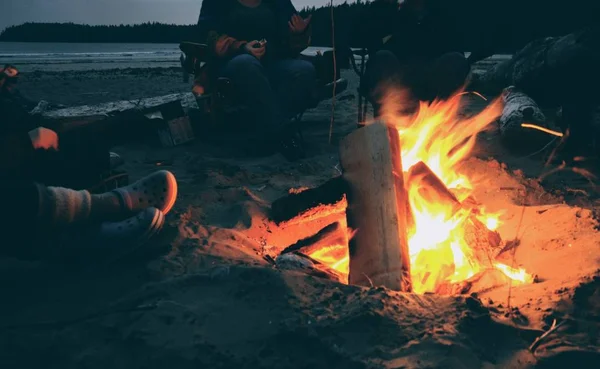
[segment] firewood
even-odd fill
[[[349,185],[347,217],[349,227],[357,232],[350,242],[349,283],[365,286],[382,286],[399,291],[410,291],[411,287],[407,232],[407,213],[409,208],[404,183],[402,165],[400,155],[400,141],[397,129],[378,122],[356,130],[342,141],[340,147],[340,158],[343,174]]]
[[[276,267],[281,270],[286,270],[302,272],[306,274],[321,278],[327,279],[345,284],[347,281],[345,277],[340,273],[330,268],[326,265],[304,254],[297,252],[291,252],[293,253],[282,254],[276,258]]]
[[[162,105],[176,101],[180,101],[184,109],[198,106],[196,100],[193,94],[190,92],[186,93],[172,94],[135,100],[118,101],[99,104],[97,105],[88,105],[64,108],[56,110],[44,111],[43,116],[47,118],[62,118],[85,117],[95,116],[119,113],[131,111],[141,111],[150,110]]]
[[[470,215],[465,222],[464,239],[467,245],[478,255],[478,259],[484,262],[487,267],[491,267],[494,259],[502,245],[502,240],[499,233],[488,229],[486,225],[477,218],[474,214],[470,214]]]
[[[420,196],[428,202],[452,207],[452,211],[449,215],[453,216],[457,211],[461,209],[461,203],[456,197],[446,186],[442,181],[425,163],[421,161],[413,166],[409,171],[407,177],[409,187],[417,186]]]
[[[294,193],[273,202],[270,214],[272,220],[279,225],[289,225],[322,218],[337,213],[342,213],[346,210],[347,204],[346,195],[348,188],[346,181],[340,176],[327,181],[322,185],[312,189],[308,189],[299,193]]]
[[[288,247],[280,253],[283,254],[294,252],[300,252],[304,254],[309,255],[316,251],[336,245],[347,248],[348,238],[347,230],[338,221],[327,226],[314,235],[303,239]]]
[[[555,138],[538,130],[523,128],[521,124],[532,124],[547,128],[546,117],[533,99],[512,85],[503,91],[502,95],[504,106],[502,113],[499,119],[499,128],[502,139],[505,144],[512,147],[524,147],[531,150],[532,145],[542,144],[546,144]]]

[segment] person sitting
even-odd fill
[[[102,194],[92,194],[85,190],[75,190],[67,188],[47,186],[35,182],[14,180],[3,176],[0,180],[0,191],[5,194],[4,207],[8,210],[0,225],[0,231],[4,240],[0,243],[0,257],[9,257],[24,260],[67,259],[73,256],[89,257],[95,259],[121,255],[143,244],[160,231],[164,224],[166,214],[172,209],[177,197],[177,183],[173,174],[167,171],[158,171],[126,187]],[[43,138],[35,138],[32,145],[52,145]]]
[[[456,28],[449,24],[447,17],[427,0],[405,0],[399,5],[395,0],[378,0],[371,4],[370,22],[376,22],[377,27],[365,33],[375,34],[375,39],[365,42],[370,53],[364,76],[361,80],[360,92],[373,104],[375,117],[379,116],[383,100],[393,91],[400,89],[408,93],[408,100],[414,102],[408,107],[409,111],[416,106],[416,101],[430,101],[447,98],[463,87],[470,72],[470,63],[487,56],[473,53],[468,60],[459,49],[456,35],[452,36],[451,31]]]
[[[143,140],[155,134],[152,122],[140,113],[126,113],[77,126],[72,129],[63,126],[60,122],[44,118],[43,116],[30,113],[32,103],[19,94],[17,87],[19,71],[11,65],[0,69],[0,139],[6,149],[2,152],[14,152],[14,159],[2,166],[2,171],[14,178],[79,189],[92,187],[97,184],[101,176],[111,170],[115,161],[115,154],[110,152],[111,147]],[[26,163],[20,163],[21,153],[24,147],[27,151],[30,145],[29,136],[56,136],[56,140],[60,142],[60,150],[37,150],[30,153]]]
[[[238,102],[243,105],[250,107],[254,126],[258,128],[262,137],[256,145],[275,147],[288,159],[293,160],[300,158],[305,154],[289,123],[294,116],[304,111],[310,104],[316,85],[316,72],[312,63],[298,59],[300,52],[310,44],[310,17],[305,19],[301,18],[289,0],[203,0],[199,21],[201,32],[209,46],[210,58],[210,69],[206,71],[231,80]],[[204,74],[195,80],[194,93],[201,94],[206,90],[209,79]]]
[[[47,244],[59,244],[65,231],[70,241],[86,246],[78,251],[109,250],[118,251],[118,249],[141,244],[159,231],[164,223],[164,217],[174,205],[177,194],[177,183],[173,174],[167,171],[159,171],[128,186],[104,194],[92,194],[84,189],[76,189],[68,187],[87,172],[98,172],[105,158],[109,166],[110,156],[102,154],[114,134],[119,141],[119,130],[99,130],[97,126],[87,131],[87,139],[78,143],[76,137],[64,136],[51,129],[38,125],[48,123],[30,115],[13,95],[15,73],[6,74],[6,67],[3,71],[8,78],[0,79],[0,190],[4,195],[4,203],[7,215],[0,224],[0,232],[5,240],[0,243],[0,255],[28,259],[42,258],[57,252]],[[95,140],[103,143],[92,149]],[[102,133],[96,136],[94,131]]]

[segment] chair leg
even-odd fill
[[[362,112],[363,112],[363,98],[360,89],[358,91],[358,101],[357,122],[357,126],[360,127],[363,125],[364,125],[364,120]]]
[[[359,128],[365,125],[367,109],[368,99],[361,93],[362,79],[364,77],[366,66],[366,54],[363,53],[361,60],[360,74],[359,78],[358,99],[358,120],[357,125]]]
[[[297,114],[292,120],[299,138],[300,138],[302,144],[304,144],[304,139],[302,127],[302,123],[301,125],[300,123],[304,114],[304,112]]]

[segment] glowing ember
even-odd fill
[[[493,262],[485,250],[476,249],[465,241],[465,232],[473,215],[492,232],[500,226],[499,214],[487,214],[480,208],[475,216],[468,208],[463,209],[459,204],[471,194],[476,183],[458,171],[458,164],[467,158],[476,143],[476,136],[493,122],[501,114],[502,108],[500,100],[493,101],[481,114],[463,119],[459,116],[460,102],[459,95],[447,101],[436,101],[430,104],[421,103],[418,114],[400,118],[397,113],[399,107],[394,105],[397,96],[390,97],[390,101],[384,104],[384,116],[387,122],[397,127],[400,135],[401,157],[409,203],[412,211],[413,225],[408,232],[412,284],[414,293],[436,292],[441,288],[450,284],[466,281],[487,269],[497,269],[515,282],[532,284],[533,278],[522,269],[516,269],[500,263]],[[422,187],[426,185],[409,170],[421,161],[444,183],[455,199],[446,203],[429,197]],[[348,273],[349,258],[346,250],[342,256],[338,247],[312,252],[311,257],[342,273]]]

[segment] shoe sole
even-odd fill
[[[137,250],[142,246],[148,242],[161,231],[164,225],[165,221],[165,216],[163,212],[157,209],[150,225],[144,234],[138,238],[136,242],[134,242],[120,250],[114,253],[102,263],[107,264],[112,263],[124,258],[133,253]]]
[[[177,181],[174,175],[170,171],[166,171],[167,188],[172,188],[172,196],[165,200],[164,209],[159,209],[163,213],[163,217],[171,210],[176,202],[177,197],[178,193],[178,186]]]

